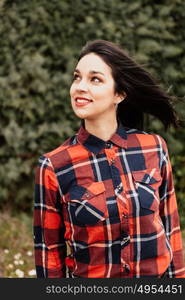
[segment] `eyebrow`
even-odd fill
[[[91,74],[100,74],[104,76],[105,76],[104,73],[103,73],[99,71],[92,70],[88,72]],[[77,69],[75,69],[74,72],[79,73],[81,72]]]

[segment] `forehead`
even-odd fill
[[[101,72],[107,75],[111,75],[111,69],[104,61],[101,57],[93,53],[89,53],[81,58],[76,67],[80,72],[87,72],[87,73],[93,70],[94,71]]]

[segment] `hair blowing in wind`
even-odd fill
[[[115,92],[120,93],[125,93],[126,95],[125,99],[118,105],[117,112],[118,120],[125,126],[131,128],[137,128],[142,130],[144,126],[144,115],[147,114],[154,116],[161,121],[166,129],[172,126],[179,127],[177,114],[173,106],[173,98],[163,89],[159,85],[149,72],[147,71],[130,57],[126,53],[123,49],[111,42],[103,40],[94,40],[86,43],[81,52],[78,61],[84,56],[90,53],[94,53],[98,55],[108,64],[112,71],[112,73],[115,83]]]

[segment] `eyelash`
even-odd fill
[[[98,82],[102,82],[103,81],[98,78],[99,77],[93,76],[91,79],[91,80],[96,79],[98,79]],[[78,76],[79,78],[80,76],[76,74],[73,76],[73,81],[77,80]],[[97,82],[97,81],[96,80],[96,82]]]

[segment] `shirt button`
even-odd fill
[[[128,215],[126,214],[122,214],[123,219],[124,218],[128,218]]]
[[[106,148],[112,148],[112,144],[109,142],[106,143]]]
[[[125,264],[124,267],[126,273],[129,274],[130,272],[130,268],[129,264]]]
[[[121,243],[121,247],[122,249],[130,243],[130,237],[127,233],[123,232],[122,232],[120,236]]]
[[[111,163],[114,164],[115,163],[115,159],[111,159]]]

